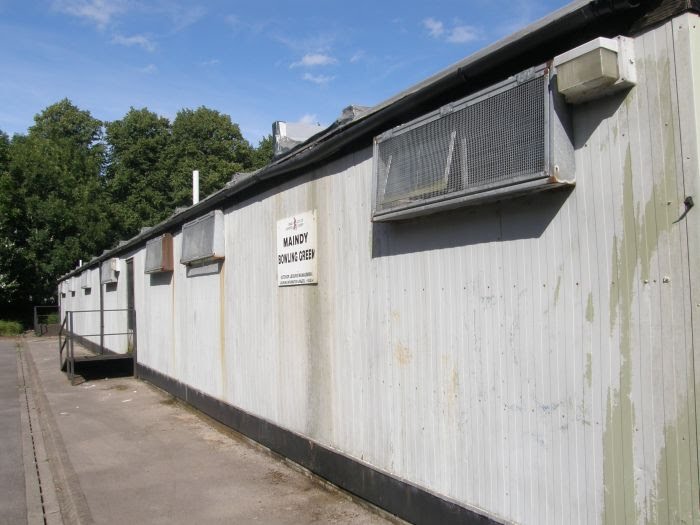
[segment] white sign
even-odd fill
[[[278,286],[287,286],[317,283],[316,219],[314,210],[277,221],[277,250]]]

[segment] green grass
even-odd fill
[[[46,319],[46,323],[49,324],[56,324],[60,322],[59,315],[58,313],[52,313],[47,315]]]
[[[21,334],[23,330],[22,324],[16,321],[12,321],[0,320],[0,336],[13,336]]]

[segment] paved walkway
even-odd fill
[[[24,514],[24,485],[27,492],[27,509],[38,508],[29,482],[23,485],[21,464],[17,460],[23,445],[18,446],[20,405],[16,388],[7,386],[8,381],[21,382],[23,370],[28,392],[29,421],[37,420],[33,433],[39,450],[36,468],[42,496],[41,504],[48,523],[165,523],[370,524],[399,523],[395,519],[382,516],[343,493],[327,486],[239,435],[215,424],[147,383],[131,378],[102,379],[71,386],[64,374],[58,370],[56,339],[25,338],[20,353],[20,375],[17,371],[15,345],[3,340],[0,349],[0,425],[4,456],[0,457],[1,480],[0,512],[4,513],[8,500],[22,503],[7,507],[13,514],[6,523],[32,522],[32,512]],[[13,443],[5,455],[5,439]],[[5,490],[6,486],[15,491],[10,495]]]
[[[26,522],[25,482],[23,460],[20,403],[20,392],[18,386],[17,350],[14,340],[10,339],[0,338],[0,524],[13,524]]]

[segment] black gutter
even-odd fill
[[[541,64],[561,53],[599,36],[629,35],[630,30],[640,31],[640,20],[647,20],[647,24],[660,22],[649,18],[650,13],[663,11],[666,18],[691,9],[699,0],[593,0],[577,7],[573,4],[558,11],[531,26],[472,55],[457,64],[377,106],[365,115],[349,123],[329,128],[264,168],[246,175],[196,204],[174,215],[147,231],[89,261],[86,265],[64,275],[60,281],[123,251],[137,246],[155,236],[174,229],[186,221],[218,207],[234,195],[262,182],[284,176],[292,178],[343,153],[371,145],[373,136],[439,107],[452,100],[466,96],[531,66]]]

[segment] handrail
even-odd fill
[[[135,313],[135,308],[123,308],[121,309],[91,310],[70,310],[65,312],[64,318],[59,329],[59,364],[62,369],[63,365],[63,356],[64,348],[67,352],[66,359],[66,371],[72,385],[74,383],[75,373],[75,338],[77,334],[75,333],[74,314],[108,312],[128,312],[127,319],[131,318]],[[135,328],[130,328],[125,332],[118,332],[94,334],[80,334],[80,336],[85,337],[124,335],[132,335],[135,343],[136,332]]]

